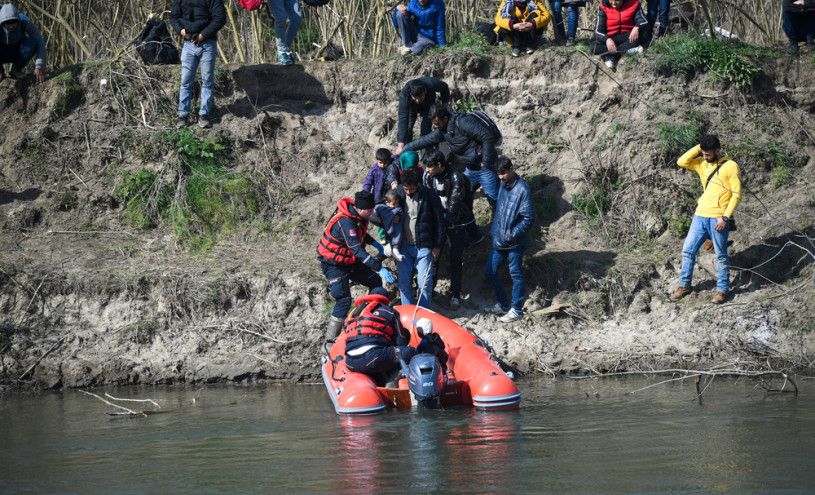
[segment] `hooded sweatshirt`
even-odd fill
[[[4,4],[0,10],[0,25],[10,20],[16,20],[20,21],[17,27],[13,30],[9,30],[4,27],[0,27],[0,46],[5,47],[15,46],[21,42],[26,36],[34,39],[37,43],[38,49],[35,61],[35,68],[40,70],[44,69],[45,64],[46,48],[45,42],[37,28],[20,13],[14,5],[10,4]]]

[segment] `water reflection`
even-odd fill
[[[678,384],[649,389],[646,393],[629,394],[650,382],[640,380],[580,382],[529,380],[520,383],[525,399],[520,411],[486,413],[462,407],[438,411],[401,410],[370,417],[337,416],[322,387],[280,386],[251,388],[209,387],[202,393],[177,388],[133,390],[133,397],[151,396],[163,405],[162,413],[139,419],[110,419],[103,404],[74,392],[5,397],[0,400],[0,494],[22,493],[145,494],[261,493],[330,494],[439,493],[447,494],[616,493],[813,493],[815,473],[815,385],[804,382],[799,396],[757,394],[749,383],[714,382],[699,405],[695,386]]]
[[[340,434],[336,440],[341,454],[335,458],[340,462],[334,468],[341,476],[335,485],[336,493],[343,494],[373,494],[379,492],[377,476],[382,470],[382,461],[384,453],[388,448],[388,442],[379,427],[380,416],[340,416],[338,420]]]
[[[387,491],[404,492],[408,489],[421,493],[436,491],[472,493],[505,493],[516,474],[513,460],[519,439],[518,412],[480,412],[458,408],[446,411],[428,411],[390,412],[384,415],[351,417],[337,417],[337,446],[340,455],[336,456],[331,470],[337,474],[336,493],[347,494],[378,494]]]
[[[449,478],[451,484],[463,492],[488,494],[493,493],[505,493],[515,475],[515,448],[518,443],[519,429],[518,415],[516,411],[504,412],[478,412],[474,411],[469,419],[456,427],[449,434],[445,443],[447,448],[450,467]]]

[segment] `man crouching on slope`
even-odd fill
[[[727,250],[728,235],[730,230],[730,220],[741,199],[741,184],[738,165],[727,157],[722,157],[720,141],[716,135],[704,135],[700,140],[700,144],[685,153],[677,162],[679,166],[695,171],[699,174],[703,187],[703,193],[699,200],[682,252],[683,259],[679,286],[670,297],[670,301],[678,301],[692,291],[692,277],[697,251],[707,239],[711,239],[717,260],[718,272],[717,292],[710,302],[721,305],[727,299],[729,292],[729,260]]]

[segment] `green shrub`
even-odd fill
[[[487,57],[489,46],[483,36],[473,29],[465,29],[459,33],[458,40],[449,45],[448,49],[466,49],[481,57]]]
[[[74,67],[66,70],[60,74],[52,78],[52,81],[61,88],[54,102],[52,109],[52,115],[57,118],[63,117],[69,113],[81,103],[85,97],[85,88],[81,85],[77,79],[77,75],[81,68]]]
[[[459,101],[455,103],[457,111],[462,112],[472,112],[478,109],[478,105],[473,96],[469,96],[463,98]]]
[[[608,211],[611,205],[611,202],[608,196],[607,191],[600,187],[596,187],[591,192],[572,196],[572,205],[579,211],[592,219],[596,219],[602,214]]]
[[[660,155],[667,161],[671,161],[696,145],[701,134],[703,134],[708,125],[707,119],[702,115],[694,111],[686,113],[684,122],[677,121],[669,122],[659,122]]]
[[[162,219],[168,220],[175,236],[193,251],[205,251],[211,248],[220,236],[233,229],[242,221],[254,218],[260,210],[258,198],[250,176],[225,172],[225,164],[231,152],[222,142],[199,138],[188,130],[167,132],[163,139],[178,153],[165,177],[143,169],[136,172],[125,172],[122,176],[122,182],[114,188],[114,197],[125,205],[124,214],[126,221],[135,228],[148,228],[156,226]]]
[[[655,44],[652,48],[652,52],[658,54],[653,65],[657,71],[664,74],[681,74],[690,77],[694,72],[710,71],[717,77],[739,86],[744,86],[752,84],[754,78],[761,70],[751,62],[741,57],[738,53],[742,45],[738,43],[727,43],[718,39],[712,39],[691,35],[669,37],[665,38],[665,43]]]
[[[171,203],[173,190],[172,185],[159,183],[157,174],[144,169],[134,172],[122,172],[122,182],[114,187],[114,196],[119,202],[124,204],[124,214],[125,220],[132,228],[147,229],[156,226],[161,217],[165,216]]]
[[[788,167],[783,165],[778,165],[774,170],[774,174],[772,183],[776,189],[789,182],[792,177],[792,173]]]

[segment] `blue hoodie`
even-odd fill
[[[418,0],[411,0],[407,5],[407,10],[414,18],[420,34],[436,42],[438,46],[443,47],[447,45],[446,40],[446,26],[445,5],[443,0],[427,0],[426,5],[422,6]],[[394,10],[393,17],[393,25],[398,28],[396,21],[396,10]]]
[[[4,4],[0,10],[0,25],[10,20],[18,20],[20,22],[16,28],[10,31],[4,27],[0,27],[0,45],[4,48],[17,45],[26,37],[33,38],[37,43],[38,48],[35,63],[35,68],[41,70],[45,68],[46,46],[45,42],[37,28],[11,4]]]

